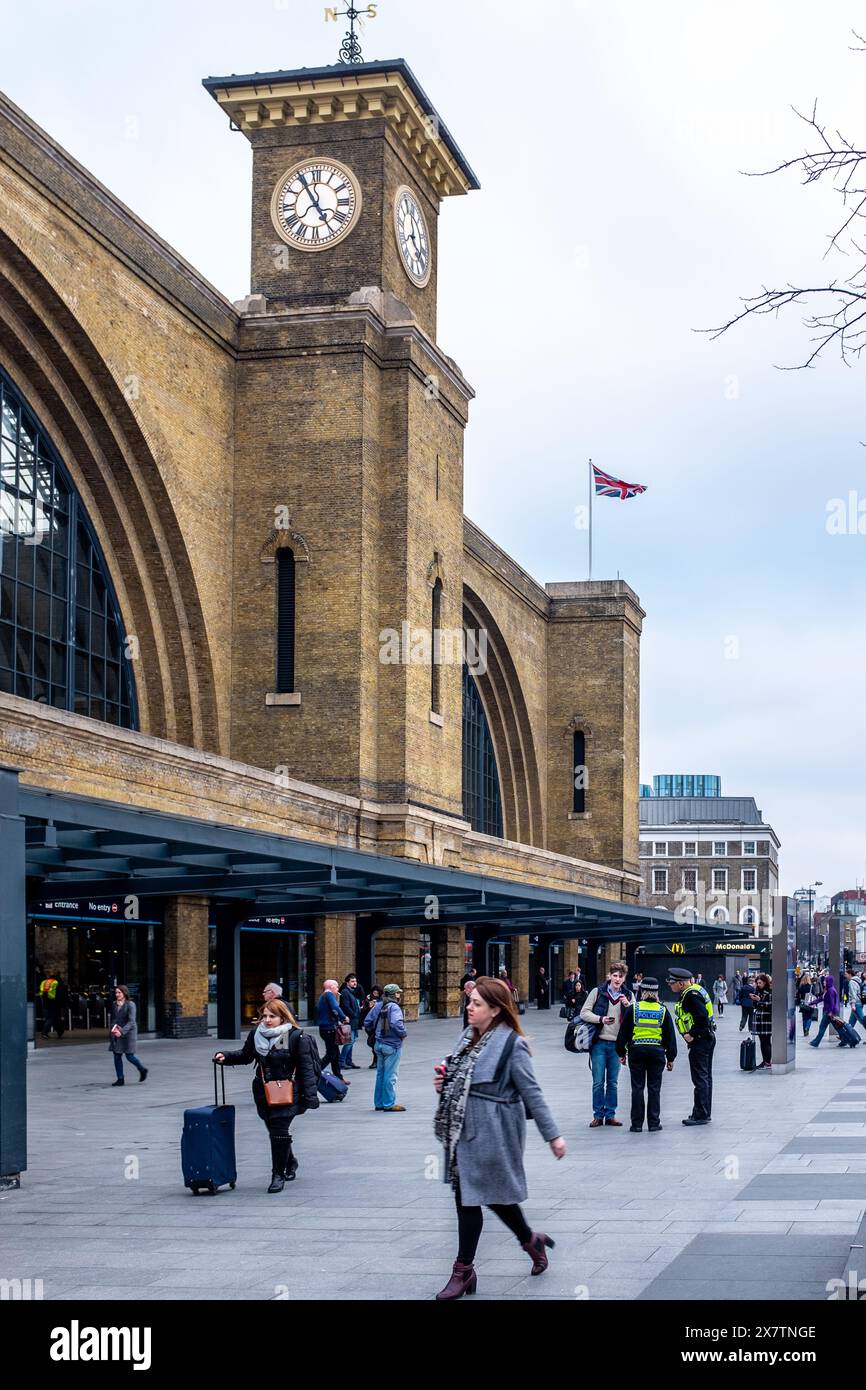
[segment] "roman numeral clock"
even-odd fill
[[[376,287],[394,294],[428,336],[435,340],[437,223],[441,199],[479,187],[476,177],[404,60],[205,79],[205,86],[253,146],[252,293],[267,297],[270,313],[282,306],[293,309],[343,305],[361,290]]]

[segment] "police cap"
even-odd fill
[[[668,969],[667,977],[668,981],[686,981],[694,978],[692,970],[680,967],[672,967]]]
[[[653,977],[645,977],[640,981],[636,983],[635,989],[640,990],[658,991],[659,983],[657,979]]]

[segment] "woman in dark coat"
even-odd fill
[[[545,969],[542,965],[538,971],[535,984],[535,990],[536,1004],[538,1009],[549,1009],[550,1005],[550,983],[546,973]]]
[[[435,1086],[440,1095],[434,1130],[445,1149],[445,1178],[454,1189],[458,1221],[458,1252],[450,1280],[437,1296],[437,1301],[450,1301],[476,1291],[474,1259],[483,1224],[483,1206],[489,1206],[515,1236],[532,1261],[531,1274],[540,1275],[549,1265],[546,1250],[555,1244],[547,1234],[530,1230],[519,1204],[528,1197],[523,1161],[527,1115],[531,1115],[557,1159],[564,1157],[566,1146],[538,1083],[511,993],[501,981],[483,976],[477,980],[468,1005],[469,1024],[452,1056],[436,1068]]]
[[[755,977],[754,1003],[751,1027],[760,1044],[762,1061],[756,1069],[771,1069],[772,1019],[772,978],[768,975],[760,973]]]
[[[229,1053],[217,1053],[213,1060],[222,1066],[257,1064],[252,1089],[257,1111],[269,1131],[272,1156],[272,1179],[268,1193],[282,1192],[285,1181],[294,1180],[299,1165],[293,1154],[290,1126],[297,1115],[318,1107],[317,1076],[310,1049],[318,1050],[315,1042],[300,1030],[287,1005],[279,998],[264,1004],[259,1023],[248,1035],[241,1050]],[[292,1082],[294,1094],[291,1103],[284,1105],[268,1105],[263,1082]]]
[[[124,985],[118,985],[114,991],[114,1001],[111,1007],[109,1030],[110,1030],[109,1050],[113,1053],[116,1077],[113,1087],[125,1085],[123,1059],[125,1055],[128,1062],[138,1070],[140,1082],[144,1082],[149,1072],[135,1054],[137,1039],[136,1007],[130,996],[130,990]]]

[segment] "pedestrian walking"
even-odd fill
[[[853,1029],[858,1022],[866,1032],[866,1015],[864,1011],[862,982],[859,976],[850,968],[846,968],[845,973],[847,984],[847,998],[851,1011],[848,1022]]]
[[[575,1014],[580,1013],[586,1001],[588,992],[580,970],[576,972],[574,999],[574,1010]]]
[[[353,1046],[357,1039],[360,1026],[361,1000],[359,993],[357,976],[352,972],[346,976],[340,990],[339,1001],[340,1005],[348,1019],[352,1034],[350,1041],[344,1044],[340,1052],[340,1064],[342,1069],[362,1069],[353,1062]]]
[[[550,1008],[550,986],[546,971],[544,966],[539,966],[535,982],[535,995],[536,1005],[539,1010]]]
[[[569,1009],[573,1010],[576,987],[576,972],[570,971],[566,976],[563,985],[562,992],[563,1002],[567,1010]]]
[[[719,1016],[723,1016],[725,1004],[727,1003],[727,997],[728,987],[724,975],[719,975],[713,985],[713,994],[715,1001],[716,1010]]]
[[[818,1019],[818,1009],[815,1003],[816,996],[813,991],[813,982],[810,974],[806,971],[801,977],[797,986],[797,996],[798,1006],[801,1016],[803,1036],[808,1037],[812,1022]]]
[[[759,973],[755,978],[755,988],[752,1029],[759,1041],[762,1059],[755,1070],[772,1069],[772,978],[764,973]]]
[[[124,985],[117,985],[114,991],[114,1001],[111,1007],[109,1026],[109,1049],[113,1054],[116,1078],[112,1085],[116,1087],[125,1085],[123,1057],[139,1071],[139,1082],[144,1082],[148,1075],[148,1070],[136,1055],[137,1037],[136,1007],[131,998],[129,989]]]
[[[682,1121],[685,1126],[704,1125],[711,1123],[712,1099],[712,1068],[715,1043],[715,1027],[712,1002],[706,991],[697,983],[688,969],[673,967],[668,970],[667,982],[678,996],[675,1011],[675,1019],[677,1030],[687,1044],[690,1072],[694,1090],[693,1113]]]
[[[839,1047],[855,1047],[859,1045],[860,1040],[854,1029],[844,1021],[834,978],[829,972],[824,978],[824,990],[822,998],[822,1014],[817,1037],[808,1044],[812,1047],[818,1047],[828,1027],[832,1025],[839,1038]]]
[[[252,1083],[253,1097],[257,1112],[267,1128],[271,1146],[272,1172],[268,1193],[282,1192],[285,1182],[295,1180],[299,1164],[293,1152],[291,1126],[297,1116],[318,1107],[317,1070],[312,1053],[319,1054],[315,1041],[301,1030],[283,999],[274,999],[264,1005],[258,1022],[248,1034],[241,1049],[230,1053],[217,1052],[212,1060],[222,1066],[257,1064]],[[286,1103],[279,1103],[281,1096],[286,1096]]]
[[[460,988],[463,989],[467,981],[477,978],[477,970],[474,965],[470,965],[460,980]]]
[[[501,966],[498,973],[498,977],[505,985],[514,996],[514,986],[508,975],[507,970],[505,966]]]
[[[374,984],[364,1000],[360,1015],[360,1025],[366,1033],[366,1019],[370,1011],[382,998],[382,991],[380,986]],[[367,1034],[367,1043],[372,1053],[372,1058],[368,1069],[377,1069],[377,1060],[374,1048],[374,1039],[372,1035]]]
[[[396,1102],[396,1086],[403,1046],[407,1033],[400,1003],[402,992],[400,985],[392,983],[384,987],[382,998],[370,1011],[365,1021],[365,1027],[375,1040],[375,1051],[377,1059],[377,1074],[374,1091],[374,1109],[384,1112],[404,1112],[406,1107]]]
[[[463,986],[463,1006],[462,1017],[464,1030],[468,1025],[468,1003],[475,985],[475,978],[471,978],[466,980]]]
[[[262,991],[262,997],[263,1003],[268,1003],[278,998],[282,998],[283,992],[282,987],[279,983],[273,982],[269,982],[264,987]]]
[[[580,1012],[581,1020],[595,1026],[595,1035],[590,1047],[589,1060],[593,1080],[592,1091],[593,1118],[589,1127],[613,1126],[621,1128],[621,1122],[615,1118],[618,1100],[618,1078],[620,1066],[616,1043],[625,1010],[633,1002],[624,988],[627,965],[621,961],[614,963],[604,985],[590,991]]]
[[[348,1023],[348,1018],[341,1007],[338,996],[340,986],[336,980],[330,979],[323,982],[323,991],[316,1004],[316,1021],[320,1035],[325,1045],[325,1054],[324,1063],[336,1077],[343,1079],[340,1061],[340,1050],[336,1040],[336,1028],[339,1023]]]
[[[741,1020],[739,1026],[739,1031],[747,1030],[752,1032],[752,1015],[754,1004],[755,985],[751,978],[747,976],[742,980],[738,996],[738,1001],[741,1007]]]
[[[638,971],[634,975],[629,987],[634,1001],[639,1000],[641,987],[644,977],[643,972]]]
[[[671,1072],[677,1053],[676,1028],[666,1007],[660,1002],[656,977],[642,977],[639,996],[625,1013],[616,1041],[616,1051],[621,1064],[628,1067],[631,1085],[631,1117],[630,1132],[642,1132],[645,1114],[649,1133],[662,1130],[660,1115],[661,1087],[665,1068]]]
[[[483,1207],[488,1206],[515,1236],[532,1261],[530,1274],[541,1275],[549,1264],[547,1252],[556,1242],[544,1232],[533,1232],[519,1205],[528,1198],[523,1160],[527,1118],[530,1114],[557,1159],[564,1157],[566,1145],[537,1080],[513,999],[503,982],[483,976],[476,980],[469,1006],[469,1024],[452,1055],[436,1068],[434,1085],[440,1096],[433,1130],[445,1149],[444,1178],[454,1190],[458,1225],[458,1250],[449,1281],[436,1296],[437,1301],[450,1301],[476,1292],[477,1280],[474,1261],[483,1226]]]

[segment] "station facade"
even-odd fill
[[[216,1027],[222,990],[243,1023],[252,1017],[264,981],[276,978],[303,1019],[328,975],[403,984],[408,1013],[456,1014],[466,960],[485,970],[505,965],[524,998],[541,963],[556,981],[577,962],[578,934],[512,932],[500,919],[462,923],[432,902],[407,926],[386,897],[340,896],[340,911],[282,886],[271,902],[239,896],[230,848],[212,854],[232,899],[213,893],[201,849],[193,877],[177,844],[128,838],[109,855],[110,829],[66,829],[61,867],[50,797],[274,837],[627,906],[639,903],[638,759],[640,602],[624,580],[539,584],[463,513],[463,440],[473,388],[436,340],[437,222],[442,202],[477,190],[475,174],[405,62],[395,62],[207,79],[203,99],[252,146],[251,294],[234,305],[11,102],[0,97],[0,548],[0,759],[21,788],[46,794],[44,819],[28,825],[28,1032],[39,1036],[38,983],[49,972],[63,976],[70,1036],[102,1028],[105,994],[119,980],[132,988],[145,1030],[188,1037]]]

